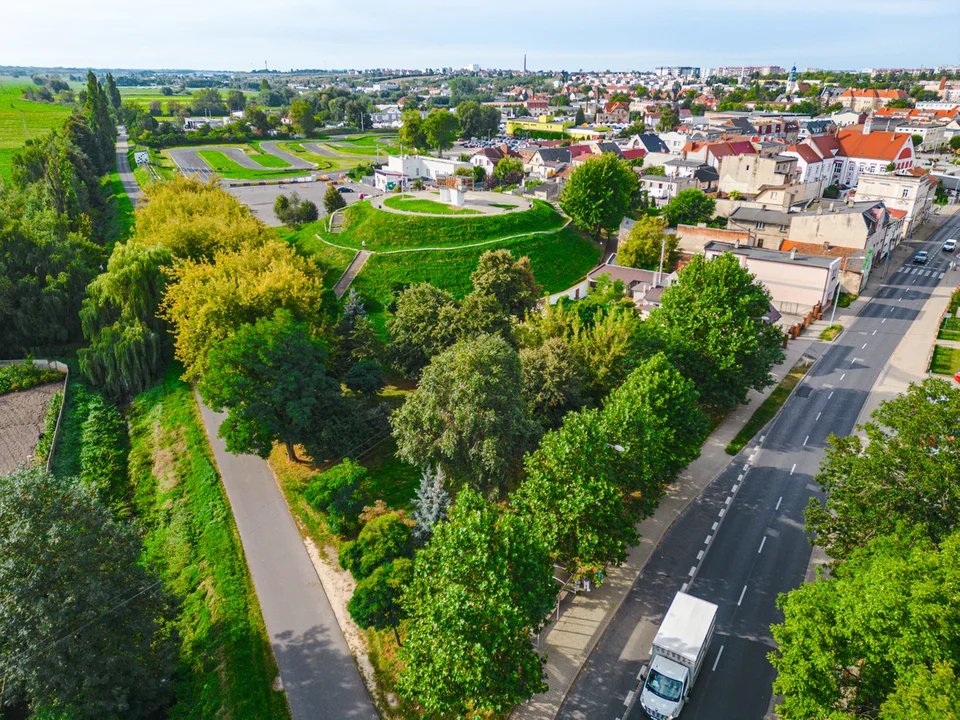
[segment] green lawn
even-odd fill
[[[458,208],[442,203],[425,199],[417,199],[407,195],[399,195],[387,198],[383,203],[388,207],[398,210],[416,213],[451,215],[474,215],[481,214],[479,211],[467,208]]]
[[[725,451],[730,455],[736,455],[774,416],[787,399],[794,388],[802,379],[811,365],[800,361],[795,365],[774,390],[755,411],[747,423],[728,445]]]
[[[475,269],[480,256],[488,250],[509,249],[516,258],[529,257],[536,281],[543,286],[544,294],[561,291],[575,284],[600,260],[601,248],[571,228],[553,234],[530,235],[485,246],[447,251],[372,255],[352,284],[364,297],[370,311],[376,313],[384,311],[390,303],[392,290],[418,283],[428,282],[461,298],[472,290],[470,275]]]
[[[937,337],[940,339],[955,341],[960,341],[960,319],[951,317],[945,318]]]
[[[960,369],[960,349],[945,346],[935,345],[931,363],[930,372],[937,374],[948,375],[952,375]]]
[[[349,136],[345,138],[338,138],[335,142],[348,142],[352,145],[359,147],[374,147],[388,145],[396,145],[397,141],[397,135],[389,135],[385,136],[380,134],[366,134],[360,135]],[[387,140],[388,143],[380,142],[381,138]]]
[[[284,141],[278,142],[277,146],[281,149],[292,153],[303,160],[317,164],[320,171],[328,170],[333,171],[350,169],[366,161],[365,159],[360,157],[354,158],[333,158],[317,154],[306,149],[302,143],[312,141],[306,140],[297,142]]]
[[[289,168],[291,164],[282,158],[264,151],[259,147],[259,140],[251,144],[253,152],[247,152],[248,157],[265,168]]]
[[[365,241],[367,249],[380,251],[424,247],[450,247],[472,244],[510,236],[528,234],[532,232],[559,229],[564,223],[563,218],[547,203],[535,201],[532,210],[493,216],[480,216],[473,218],[453,218],[419,217],[390,213],[372,208],[367,201],[352,204],[344,213],[343,232],[336,234],[325,234],[321,222],[312,224],[313,231],[337,244],[360,249]]]
[[[195,719],[221,717],[287,720],[290,716],[284,695],[271,689],[278,672],[229,502],[217,470],[191,387],[177,379],[182,369],[173,365],[162,382],[137,397],[127,414],[131,445],[129,460],[131,504],[144,528],[145,564],[160,576],[167,590],[180,599],[179,612],[172,629],[181,636],[175,704],[168,716]]]
[[[514,209],[519,206],[514,204],[498,203],[489,203],[489,206],[502,209]]]
[[[132,202],[124,190],[118,173],[114,171],[101,179],[101,186],[105,197],[109,198],[106,219],[107,225],[105,237],[108,255],[114,244],[126,241],[132,233],[134,224],[134,210]]]
[[[216,172],[224,178],[246,180],[260,180],[307,175],[310,171],[302,170],[257,170],[243,167],[221,151],[215,150],[199,150],[197,154]]]
[[[347,155],[359,155],[374,159],[378,156],[384,159],[391,154],[399,154],[399,147],[379,144],[373,146],[335,145],[326,143],[321,146],[336,154]],[[377,150],[379,147],[379,154]]]
[[[3,83],[0,87],[0,177],[9,178],[13,153],[24,145],[27,139],[40,137],[53,129],[61,127],[72,112],[72,108],[51,104],[32,102],[20,99],[22,87],[29,83],[21,80],[16,84]]]
[[[278,234],[314,258],[323,271],[323,281],[325,287],[332,288],[345,270],[357,252],[331,246],[317,239],[312,224],[294,232],[284,228],[277,228]]]

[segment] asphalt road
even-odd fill
[[[584,668],[559,714],[560,719],[605,720],[646,718],[635,697],[656,630],[676,592],[682,589],[719,605],[717,630],[701,674],[681,717],[685,720],[756,720],[773,716],[772,683],[776,675],[766,656],[775,646],[768,626],[783,620],[774,604],[777,595],[801,584],[812,553],[802,511],[812,497],[822,498],[814,480],[829,434],[849,435],[876,378],[954,256],[942,254],[942,242],[948,237],[960,237],[960,216],[954,216],[929,241],[915,247],[931,253],[927,266],[913,266],[911,254],[904,266],[891,274],[873,299],[834,344],[812,345],[811,355],[822,355],[785,405],[779,417],[714,480],[671,529],[642,572]]]
[[[128,152],[128,136],[125,132],[118,135],[116,146],[116,161],[118,173],[120,179],[124,190],[135,207],[142,197],[142,193],[129,165]]]
[[[278,148],[277,141],[261,141],[260,148],[265,152],[277,156],[289,163],[292,168],[297,169],[312,169],[317,166],[313,163],[309,162],[298,157],[293,154]]]
[[[214,412],[201,403],[201,412],[241,538],[268,634],[294,720],[346,719],[375,720],[378,715],[339,627],[338,623],[281,492],[265,460],[252,455],[235,455],[226,451],[224,441],[217,437],[217,431],[226,414]]]
[[[264,166],[257,163],[244,153],[242,149],[234,147],[211,145],[205,146],[174,148],[169,151],[170,155],[180,172],[186,175],[197,174],[204,178],[214,173],[212,168],[202,157],[198,155],[198,151],[216,150],[222,152],[244,168],[259,170],[265,170]]]

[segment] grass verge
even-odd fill
[[[843,326],[839,324],[833,324],[822,331],[819,337],[820,340],[829,342],[835,339],[843,330]]]
[[[849,307],[852,303],[858,299],[858,295],[842,292],[839,295],[837,302],[838,307],[845,308]]]
[[[960,349],[936,345],[933,354],[931,361],[930,372],[935,374],[952,375],[960,369]]]
[[[271,689],[278,672],[228,500],[215,465],[191,387],[179,380],[179,367],[171,367],[164,380],[135,399],[128,415],[131,445],[129,467],[133,507],[144,526],[145,561],[181,601],[175,624],[181,638],[176,705],[168,715],[177,718],[245,717],[284,720],[290,717],[284,694]]]
[[[408,212],[447,215],[474,215],[481,214],[479,211],[467,208],[458,208],[442,203],[426,199],[419,199],[406,195],[390,196],[384,200],[384,205],[393,209]]]
[[[802,379],[812,364],[801,359],[787,374],[768,398],[764,400],[741,430],[727,446],[725,451],[730,455],[736,455],[776,414],[786,401],[792,391]]]
[[[102,179],[101,186],[104,196],[108,198],[108,204],[104,220],[105,224],[105,231],[104,236],[106,240],[105,246],[108,256],[114,244],[126,241],[132,233],[135,221],[133,204],[123,188],[118,172],[115,170]]]
[[[939,339],[954,341],[960,341],[960,319],[951,317],[948,317],[944,319],[937,337]]]

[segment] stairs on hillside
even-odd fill
[[[350,285],[362,268],[371,254],[371,251],[361,250],[354,257],[343,274],[334,287],[335,294],[338,300],[341,299],[348,289]]]

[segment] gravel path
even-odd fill
[[[44,427],[44,418],[48,403],[55,393],[63,389],[63,382],[53,382],[23,391],[0,395],[0,476],[7,475],[32,456]]]

